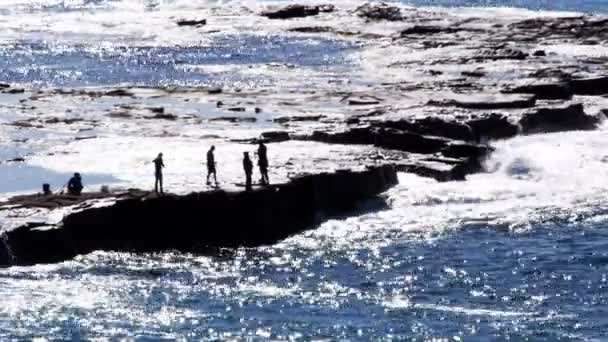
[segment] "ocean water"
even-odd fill
[[[537,341],[608,340],[608,212],[605,195],[608,190],[608,126],[596,131],[561,133],[522,137],[494,143],[497,150],[486,164],[488,172],[469,177],[466,182],[441,183],[411,175],[400,174],[400,184],[385,195],[391,208],[334,218],[315,229],[272,246],[228,252],[214,257],[171,253],[144,255],[98,252],[59,264],[0,269],[0,340],[26,340],[43,337],[53,340],[71,340],[126,337],[144,341],[165,340],[423,340],[440,339],[454,341],[522,340]],[[330,38],[282,35],[269,27],[256,27],[257,17],[241,7],[257,8],[268,3],[255,1],[9,0],[0,3],[0,80],[31,86],[73,87],[109,85],[241,85],[245,82],[281,86],[281,79],[262,67],[276,64],[303,69],[303,78],[314,79],[320,74],[347,72],[356,68],[357,44]],[[532,9],[595,12],[608,12],[607,1],[420,1],[406,3],[429,6],[512,6]],[[176,28],[167,18],[196,14],[207,15],[211,11],[251,17],[249,24],[234,27],[231,20],[219,23],[220,33]],[[1,145],[0,156],[12,157],[16,147]],[[25,190],[11,182],[2,191]],[[27,168],[22,174],[42,172],[36,168]],[[53,177],[64,179],[67,174],[54,172]],[[2,111],[2,123],[12,114]],[[48,137],[42,136],[37,144],[43,145]],[[111,175],[100,175],[105,182]]]

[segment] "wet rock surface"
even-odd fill
[[[391,6],[385,3],[375,4],[370,3],[366,3],[356,9],[357,15],[368,20],[378,20],[399,21],[404,19],[401,12],[400,8],[395,6]]]
[[[321,13],[328,13],[334,11],[334,5],[319,5],[313,6],[294,4],[295,5],[290,5],[280,9],[272,11],[265,11],[260,14],[270,19],[283,19],[298,18],[310,16],[315,16]]]
[[[597,116],[592,116],[585,113],[583,105],[579,103],[564,107],[544,108],[540,108],[532,112],[523,115],[519,123],[524,133],[528,134],[535,133],[540,133],[555,132],[571,130],[588,130],[596,128],[600,120]]]
[[[274,243],[289,236],[310,228],[328,216],[355,210],[358,202],[378,195],[397,183],[397,176],[393,165],[371,167],[363,171],[340,171],[329,173],[296,177],[286,184],[275,185],[250,192],[233,193],[222,191],[196,193],[180,196],[173,195],[157,196],[142,192],[123,193],[112,205],[78,210],[66,216],[58,226],[26,225],[4,234],[4,243],[0,245],[0,265],[27,265],[58,262],[98,250],[138,252],[153,252],[169,250],[202,253],[222,247],[256,246]],[[14,203],[28,205],[21,198]],[[35,205],[36,198],[30,198],[31,205]],[[90,194],[89,199],[96,197]]]

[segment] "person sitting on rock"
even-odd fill
[[[159,153],[156,159],[153,160],[153,161],[155,165],[155,191],[157,194],[160,186],[160,193],[163,194],[163,181],[162,168],[164,168],[165,167],[163,161],[163,154]]]
[[[269,183],[268,170],[268,166],[267,149],[263,142],[261,141],[260,140],[257,153],[258,155],[258,164],[261,176],[260,183],[264,185],[268,185]]]
[[[211,147],[207,153],[207,182],[206,180],[207,185],[210,185],[210,176],[213,175],[216,187],[218,184],[216,172],[216,163],[214,157],[214,152],[215,148],[216,147],[212,146]]]
[[[246,190],[249,191],[252,189],[252,174],[253,166],[252,162],[249,157],[249,153],[248,152],[244,152],[243,165],[246,177]]]
[[[77,196],[81,194],[83,188],[81,176],[79,173],[74,173],[73,177],[71,178],[70,179],[67,186],[68,192],[71,195],[77,195]]]
[[[43,193],[45,196],[49,196],[53,194],[50,187],[50,184],[46,183],[44,183],[43,186]]]

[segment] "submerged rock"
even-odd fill
[[[467,98],[448,99],[440,101],[432,100],[428,102],[429,105],[440,106],[450,106],[469,109],[514,109],[531,108],[535,106],[536,102],[536,96],[526,96],[528,95],[514,96],[503,95],[499,96],[482,96]]]
[[[517,49],[509,48],[498,48],[494,49],[490,49],[483,51],[473,59],[478,60],[523,60],[527,58],[529,54]]]
[[[435,26],[431,26],[415,25],[400,32],[400,37],[405,37],[411,35],[429,35],[443,33],[453,33],[461,31],[463,29],[450,27]]]
[[[328,117],[324,115],[302,115],[300,116],[286,116],[280,117],[273,119],[273,122],[279,123],[296,122],[312,121],[312,122],[321,120],[322,119]]]
[[[270,19],[286,19],[313,16],[323,13],[333,12],[336,8],[332,5],[319,5],[313,6],[294,4],[295,5],[290,5],[280,9],[272,11],[265,11],[260,14]]]
[[[0,249],[0,265],[27,265],[60,262],[95,251],[156,252],[171,250],[196,253],[204,253],[210,249],[223,247],[256,246],[271,244],[292,235],[313,227],[328,216],[353,211],[358,202],[376,196],[398,183],[394,166],[386,165],[370,167],[364,171],[342,171],[297,177],[288,183],[249,192],[232,193],[221,191],[194,193],[183,196],[170,195],[158,197],[118,199],[114,204],[103,207],[92,207],[67,215],[59,226],[40,227],[24,226],[5,233]]]
[[[522,128],[522,132],[526,134],[552,132],[556,132],[574,130],[588,130],[595,129],[600,120],[597,117],[586,114],[582,103],[578,103],[564,107],[558,107],[540,108],[532,112],[524,114],[519,123]]]
[[[267,132],[263,132],[261,135],[262,139],[266,142],[281,142],[290,140],[290,137],[288,132],[284,131],[271,131]]]
[[[558,82],[556,83],[540,83],[532,84],[521,86],[506,90],[504,92],[509,94],[516,93],[522,93],[531,94],[535,95],[537,99],[545,99],[552,100],[563,99],[567,100],[572,98],[573,94],[573,90],[569,84],[565,82]]]
[[[387,5],[386,3],[374,4],[370,3],[366,3],[355,10],[358,16],[370,20],[378,20],[399,21],[404,19],[401,13],[401,9],[399,7]]]
[[[253,123],[257,121],[257,118],[253,117],[216,117],[218,118],[213,118],[208,121],[224,121],[234,123],[245,122],[249,123]]]
[[[179,26],[197,26],[197,27],[206,25],[207,24],[207,20],[205,19],[179,19],[181,20],[177,20],[176,23]]]

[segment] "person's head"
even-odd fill
[[[74,177],[77,178],[81,178],[81,175],[78,173],[74,173]]]
[[[215,146],[212,145],[210,150],[213,151],[215,150]]]
[[[162,152],[158,154],[158,157],[161,158],[163,157],[163,153]]]
[[[259,144],[260,146],[264,145],[263,141],[261,140],[259,140]]]
[[[243,152],[245,158],[249,158],[249,152]]]

